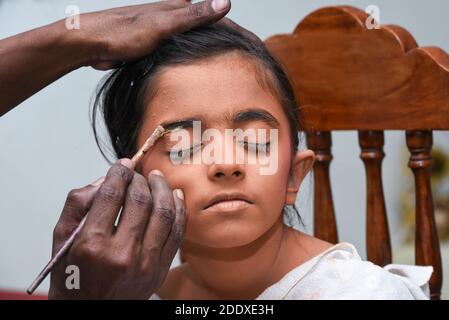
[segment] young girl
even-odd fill
[[[180,142],[165,136],[145,158],[139,170],[145,177],[152,169],[158,169],[164,174],[171,188],[178,188],[184,190],[187,215],[187,226],[181,250],[185,263],[170,271],[162,287],[150,299],[426,299],[428,295],[428,281],[432,272],[432,267],[423,267],[391,265],[383,268],[362,260],[353,246],[347,243],[333,245],[298,231],[284,223],[284,218],[299,213],[294,206],[297,193],[304,178],[314,165],[314,153],[310,150],[298,151],[301,118],[291,86],[280,66],[269,54],[263,44],[251,39],[228,27],[216,24],[173,36],[162,42],[151,55],[139,61],[126,64],[112,73],[100,89],[93,112],[100,111],[105,121],[115,154],[119,158],[131,157],[158,125],[162,124],[166,127],[183,127],[191,138]],[[229,129],[276,131],[275,139],[269,134],[246,137],[243,141],[224,135],[223,140],[232,140],[232,148],[224,142],[223,154],[234,159],[235,152],[242,151],[250,158],[263,152],[276,153],[276,170],[271,174],[261,174],[261,163],[216,161],[212,163],[177,162],[173,159],[200,159],[210,141],[194,133],[194,123],[200,123],[202,131],[213,129],[221,133]]]

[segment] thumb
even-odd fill
[[[231,4],[230,0],[207,0],[192,4],[187,6],[173,11],[171,27],[174,29],[168,31],[170,33],[179,32],[183,32],[203,25],[215,23],[224,17],[231,9]]]

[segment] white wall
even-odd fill
[[[91,96],[99,80],[105,74],[88,68],[83,68],[68,75],[29,99],[15,110],[0,118],[0,166],[2,170],[0,182],[0,287],[24,290],[30,283],[50,256],[52,230],[56,222],[68,191],[73,188],[84,185],[103,175],[108,167],[98,151],[92,135],[88,116]],[[351,0],[344,1],[320,0],[312,1],[284,0],[280,1],[258,0],[234,0],[230,17],[263,38],[278,33],[291,32],[299,21],[310,12],[323,6],[343,3],[363,8],[373,3],[381,8],[381,23],[394,23],[406,27],[415,37],[420,45],[437,45],[449,52],[448,22],[449,2],[443,0],[415,1],[397,0]],[[334,160],[331,168],[332,184],[341,241],[349,241],[357,246],[361,255],[365,255],[364,239],[365,209],[364,197],[365,193],[364,169],[359,157],[360,153],[356,133],[345,133],[334,134]],[[0,39],[64,18],[66,5],[75,4],[84,12],[144,2],[120,0],[99,1],[79,0],[0,0]],[[398,210],[399,184],[403,182],[401,156],[405,141],[403,134],[389,132],[386,136],[386,141],[383,177],[393,243],[398,244],[401,239]],[[313,196],[310,188],[305,188],[300,196],[301,212],[308,224],[307,230],[312,230],[310,209]],[[446,134],[436,134],[436,143],[443,140]],[[48,285],[48,279],[39,291],[46,292]]]

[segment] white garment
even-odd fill
[[[430,266],[418,266],[391,264],[382,268],[370,262],[362,260],[353,245],[349,243],[339,243],[290,271],[280,281],[265,289],[255,300],[282,300],[325,299],[354,299],[358,300],[367,299],[414,299],[418,300],[429,299],[429,288],[428,283],[434,268]],[[161,300],[157,294],[153,294],[149,300]]]

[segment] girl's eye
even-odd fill
[[[199,144],[192,146],[193,147],[187,149],[171,150],[168,154],[172,160],[177,161],[178,161],[190,158],[193,154],[194,153],[201,149],[202,145],[203,144]]]
[[[265,153],[269,152],[269,150],[270,142],[264,143],[254,143],[246,141],[240,141],[238,142],[242,147],[242,145],[249,151],[247,152],[256,153]]]

